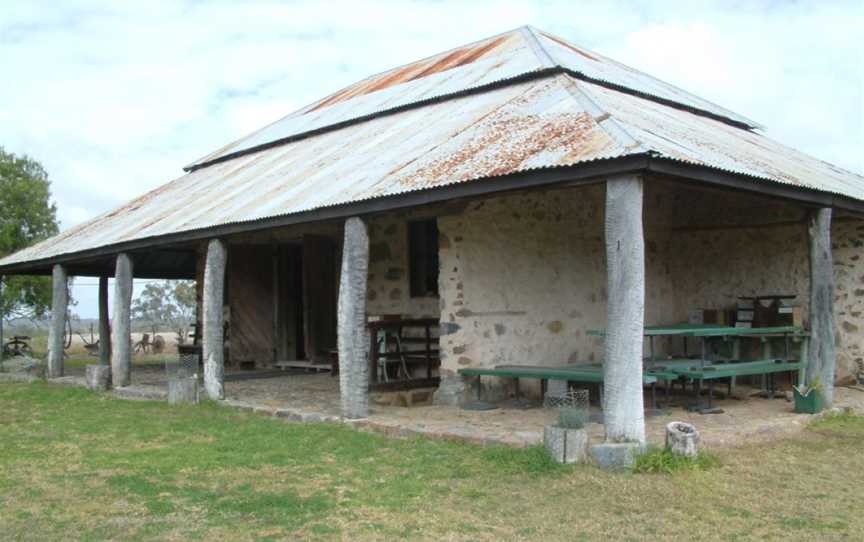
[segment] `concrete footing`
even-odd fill
[[[87,365],[86,370],[86,384],[89,390],[102,392],[107,391],[111,386],[111,365],[99,365]]]
[[[545,395],[544,399],[557,398],[563,396],[568,390],[569,386],[567,381],[559,380],[548,380],[547,383],[546,395]]]
[[[575,429],[567,428],[555,425],[548,425],[544,427],[544,446],[554,460],[560,463],[569,464],[584,462],[588,459],[588,444],[589,440],[588,433],[585,429]]]
[[[199,400],[199,394],[198,381],[197,377],[190,377],[185,378],[169,380],[168,385],[168,404],[198,404]]]
[[[696,457],[698,454],[698,447],[700,435],[695,426],[688,423],[675,421],[667,424],[666,429],[665,447],[674,454],[689,457]]]
[[[625,442],[623,443],[605,443],[596,445],[591,447],[591,453],[596,463],[600,468],[607,469],[622,469],[630,467],[634,464],[636,456],[644,451],[644,445],[636,442]]]
[[[446,374],[450,371],[442,371],[439,387],[433,396],[433,404],[447,406],[461,406],[469,397],[469,390],[464,378],[456,374]]]

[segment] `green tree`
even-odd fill
[[[165,280],[151,282],[147,284],[141,294],[133,301],[131,309],[133,318],[149,325],[155,336],[160,326],[168,326],[177,333],[179,342],[184,343],[190,324],[194,321],[196,305],[196,290],[194,281]]]
[[[38,162],[26,156],[17,156],[0,148],[0,257],[4,257],[56,234],[58,230],[56,207],[51,201],[50,183],[47,172]],[[51,285],[49,277],[23,276],[4,276],[0,297],[0,313],[5,318],[42,318],[51,306]]]

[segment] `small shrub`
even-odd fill
[[[637,456],[633,468],[633,472],[647,474],[671,474],[683,471],[702,471],[719,465],[719,459],[714,455],[701,451],[695,458],[691,458],[674,454],[670,451],[662,448],[651,448],[644,453]]]

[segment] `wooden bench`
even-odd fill
[[[550,380],[558,380],[570,382],[591,383],[600,384],[602,393],[603,375],[602,366],[592,365],[561,367],[514,365],[500,365],[493,368],[465,368],[457,370],[460,375],[471,377],[476,377],[476,396],[480,401],[481,377],[486,376],[492,376],[502,378],[511,378],[515,380],[517,396],[519,392],[518,381],[525,378],[541,380],[541,393],[545,398],[546,390],[546,383]],[[651,387],[651,407],[656,409],[656,397],[655,393],[658,377],[648,374],[643,374],[643,384]]]
[[[759,375],[767,377],[765,384],[769,395],[773,396],[775,388],[773,375],[786,372],[799,375],[806,366],[805,362],[799,361],[775,359],[740,362],[733,361],[719,362],[708,362],[687,366],[682,365],[665,367],[661,365],[657,369],[665,374],[672,374],[690,381],[694,383],[694,401],[698,403],[703,383],[708,381],[708,409],[712,409],[713,395],[713,384],[715,380],[729,378],[730,395],[733,380],[738,377]]]

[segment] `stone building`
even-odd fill
[[[338,348],[344,414],[363,417],[370,375],[367,315],[399,314],[402,318],[434,320],[440,356],[438,402],[460,402],[467,391],[457,369],[508,364],[553,365],[599,361],[622,378],[608,400],[626,405],[623,416],[641,417],[642,326],[686,321],[692,308],[733,308],[738,297],[772,293],[796,294],[812,332],[811,363],[834,370],[841,381],[863,370],[864,348],[864,178],[768,140],[755,122],[600,55],[533,28],[524,27],[370,77],[306,107],[187,166],[185,175],[119,208],[0,261],[0,274],[54,274],[56,284],[54,329],[62,329],[67,275],[88,275],[117,279],[113,331],[115,344],[127,339],[130,278],[197,278],[202,305],[200,312],[207,392],[220,399],[224,362],[263,368],[281,360],[323,361]],[[129,368],[128,351],[113,350],[114,385],[122,385]],[[48,371],[62,375],[62,357],[54,343]],[[585,332],[607,327],[606,341]],[[638,438],[638,428],[617,435],[625,440]]]

